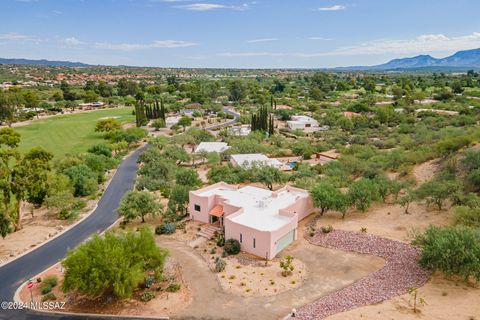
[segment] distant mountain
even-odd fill
[[[420,55],[408,58],[394,59],[384,64],[373,66],[357,66],[334,68],[340,70],[393,70],[424,69],[456,69],[454,70],[463,69],[461,70],[469,69],[480,69],[480,48],[470,50],[460,51],[450,56],[441,59],[435,58],[429,55]]]
[[[76,67],[83,67],[90,66],[90,65],[79,62],[63,61],[54,61],[42,59],[40,60],[22,59],[10,58],[12,59],[4,58],[0,58],[0,64],[6,64],[29,65],[36,65],[53,66]]]

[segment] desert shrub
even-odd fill
[[[324,233],[329,233],[333,231],[334,230],[332,226],[330,225],[326,226],[321,226],[321,228],[320,228],[323,234]]]
[[[180,284],[176,283],[172,284],[171,284],[167,287],[166,291],[169,292],[176,292],[180,290],[181,286]]]
[[[473,278],[480,281],[480,230],[471,228],[458,226],[454,228],[448,227],[439,227],[431,226],[422,234],[415,236],[413,243],[421,248],[421,255],[418,263],[423,267],[433,270],[437,270],[441,271],[447,275],[457,275],[462,277],[466,280]]]
[[[155,296],[154,292],[151,291],[147,291],[142,294],[140,299],[144,302],[147,302],[155,298]]]
[[[48,285],[43,285],[41,288],[41,294],[44,295],[50,293],[52,290],[52,286]]]
[[[215,263],[215,270],[216,272],[220,272],[224,271],[226,267],[226,263],[225,260],[221,259],[222,258],[217,257]]]
[[[471,208],[464,206],[460,206],[455,208],[454,217],[454,221],[455,225],[461,225],[469,227],[480,228],[480,208]]]
[[[52,275],[43,279],[43,283],[52,287],[55,287],[58,283],[58,277],[56,275]]]
[[[369,179],[361,178],[351,184],[349,188],[348,195],[352,204],[358,209],[364,212],[368,209],[373,201],[377,201],[381,199],[380,193],[378,187],[376,183]]]
[[[225,241],[224,234],[222,233],[218,233],[215,238],[215,242],[217,246],[222,247],[225,245]]]
[[[56,295],[50,292],[51,293],[48,293],[43,296],[42,295],[41,301],[43,302],[51,300],[55,300],[57,299]]]
[[[160,225],[159,225],[155,228],[155,232],[157,235],[166,234],[173,234],[176,230],[176,224],[172,222],[168,223],[164,223]]]
[[[151,276],[149,276],[145,278],[144,285],[145,288],[149,288],[154,284],[155,278]]]
[[[234,255],[238,254],[240,251],[241,246],[240,245],[239,241],[235,239],[229,239],[225,241],[225,243],[224,250],[229,254]]]
[[[95,235],[88,241],[68,253],[62,264],[65,269],[65,277],[61,287],[64,292],[74,292],[86,295],[90,297],[100,297],[106,294],[118,298],[127,298],[144,282],[146,275],[153,273],[157,276],[161,275],[168,251],[157,246],[154,236],[148,227],[144,226],[137,231],[109,231],[102,237]]]
[[[293,262],[293,257],[289,255],[285,256],[280,262],[280,266],[283,270],[282,272],[282,276],[286,277],[292,273],[294,269]]]
[[[104,144],[96,144],[88,149],[88,152],[94,154],[99,155],[103,155],[107,157],[111,157],[112,155],[112,151],[110,147],[108,145]]]

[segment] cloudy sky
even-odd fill
[[[0,0],[0,57],[80,61],[93,64],[175,67],[220,67],[249,68],[294,67],[315,68],[339,66],[380,64],[394,58],[426,54],[442,57],[460,50],[480,47],[479,0],[261,0],[255,1],[229,0]]]

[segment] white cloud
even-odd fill
[[[316,10],[320,11],[339,11],[344,10],[347,8],[343,5],[332,5],[334,6],[325,7],[321,7]]]
[[[381,40],[370,41],[356,45],[340,47],[331,51],[319,52],[232,52],[217,53],[217,56],[228,57],[279,57],[310,58],[334,56],[350,56],[373,55],[383,55],[387,54],[402,57],[405,55],[426,54],[445,52],[449,54],[461,50],[480,48],[480,32],[475,32],[471,34],[451,37],[441,34],[432,34],[420,35],[415,38],[411,39]]]
[[[64,39],[61,41],[68,45],[75,46],[80,45],[85,43],[81,41],[75,37],[68,37]]]
[[[310,37],[307,39],[312,40],[319,40],[328,41],[332,40],[331,38],[317,37]]]
[[[217,56],[226,57],[255,57],[264,56],[275,57],[286,56],[290,54],[283,53],[265,52],[223,52],[225,53],[220,53],[216,54]]]
[[[147,49],[156,48],[173,48],[188,47],[198,45],[197,43],[185,41],[177,40],[158,40],[151,43],[145,44],[113,43],[95,43],[96,48],[113,50],[130,51]]]
[[[158,41],[154,41],[152,47],[155,48],[170,48],[187,47],[199,45],[196,43],[186,41],[176,40],[156,40]]]
[[[30,36],[16,33],[7,33],[3,34],[0,34],[0,40],[19,41],[30,40],[34,39]]]
[[[249,6],[248,4],[244,3],[240,5],[236,5],[228,6],[223,4],[213,3],[194,3],[190,4],[178,6],[176,7],[178,8],[193,11],[208,11],[220,9],[225,9],[236,10],[241,11],[246,10],[250,7]],[[173,1],[176,2],[178,1]]]
[[[276,38],[259,38],[261,39],[257,39],[247,40],[247,43],[255,43],[266,42],[277,41],[280,39]]]
[[[339,48],[329,53],[322,55],[342,55],[347,56],[358,55],[381,54],[416,54],[436,52],[449,52],[468,49],[480,48],[480,32],[475,32],[471,34],[452,37],[441,34],[432,34],[420,35],[413,39],[408,39],[378,40],[367,42],[357,45]]]

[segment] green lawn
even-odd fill
[[[104,141],[101,134],[94,131],[95,126],[97,121],[105,117],[116,117],[121,123],[131,122],[135,120],[132,114],[132,108],[116,108],[114,109],[107,109],[70,115],[58,116],[34,122],[26,126],[15,128],[15,130],[21,134],[21,142],[20,147],[21,151],[26,151],[35,146],[40,146],[53,153],[56,159],[68,153],[74,154],[84,152],[91,146]]]

